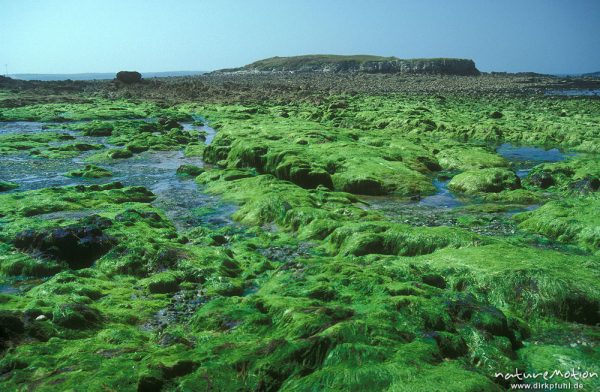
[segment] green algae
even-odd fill
[[[72,171],[66,174],[71,177],[92,178],[99,178],[108,177],[112,176],[112,172],[108,170],[98,166],[94,165],[87,165],[82,169]]]
[[[594,157],[588,165],[571,161],[543,166],[571,172],[543,190],[524,179],[524,189],[515,189],[518,182],[506,161],[487,147],[444,140],[448,137],[484,141],[513,140],[552,143],[594,151],[597,136],[583,128],[597,125],[593,103],[502,97],[485,104],[470,98],[394,97],[333,97],[320,104],[259,105],[255,107],[206,105],[202,109],[219,132],[213,144],[204,149],[193,134],[139,122],[113,120],[157,113],[182,117],[201,109],[192,104],[165,110],[149,103],[96,101],[93,105],[45,105],[1,111],[5,117],[33,116],[49,119],[69,110],[69,118],[109,119],[65,128],[104,138],[132,154],[148,149],[183,150],[221,167],[213,170],[181,169],[206,190],[240,206],[232,216],[244,225],[219,228],[203,226],[179,232],[164,212],[151,204],[155,197],[147,189],[116,184],[53,188],[0,195],[0,270],[5,277],[44,277],[19,294],[0,294],[0,324],[2,328],[2,388],[17,390],[32,386],[41,390],[117,390],[199,390],[387,390],[494,391],[508,387],[493,375],[519,368],[534,371],[575,366],[597,372],[597,329],[600,299],[597,255],[580,255],[530,246],[524,233],[505,238],[447,226],[430,228],[392,222],[355,194],[425,195],[434,191],[431,181],[442,169],[464,171],[453,178],[486,201],[458,211],[463,226],[480,227],[486,213],[508,211],[516,205],[543,203],[548,195],[555,199],[536,210],[516,215],[522,229],[572,243],[593,253],[597,251],[594,189],[573,195],[571,183],[596,175]],[[103,231],[115,244],[90,266],[75,270],[65,260],[14,246],[16,237],[27,230],[42,233],[90,223],[84,217],[96,215],[111,222]],[[580,330],[586,346],[564,338]],[[47,149],[49,140],[45,135],[33,149]]]
[[[549,202],[534,211],[520,214],[517,217],[520,222],[520,227],[527,230],[544,235],[562,242],[570,243],[574,243],[591,252],[596,253],[600,250],[600,222],[597,211],[600,206],[600,200],[596,197],[583,197],[581,198],[572,198],[565,200],[558,200]]]
[[[470,194],[482,193],[496,193],[505,190],[515,189],[520,187],[520,181],[514,172],[506,169],[492,168],[486,168],[488,169],[469,170],[454,176],[448,185],[449,189],[459,192]]]

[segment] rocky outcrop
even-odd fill
[[[142,74],[136,71],[121,71],[116,74],[116,80],[120,81],[127,84],[140,82],[142,78]]]
[[[339,73],[343,72],[360,73],[431,74],[458,75],[480,75],[472,60],[466,59],[444,58],[418,59],[401,59],[393,57],[365,56],[310,55],[308,56],[282,57],[275,57],[258,61],[240,68],[220,70],[219,73],[280,73],[284,72],[301,73],[313,72],[320,73]]]

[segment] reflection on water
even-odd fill
[[[555,148],[545,149],[540,147],[524,146],[514,145],[510,143],[505,143],[496,148],[496,152],[510,162],[518,177],[522,178],[526,177],[534,166],[543,163],[560,162],[576,154],[572,153],[567,153]]]

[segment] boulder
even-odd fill
[[[43,230],[26,230],[17,234],[13,242],[16,248],[20,249],[40,252],[44,255],[67,263],[70,268],[77,269],[89,267],[99,258],[111,249],[114,244],[114,240],[102,231],[113,224],[110,220],[94,215],[72,225]]]
[[[136,71],[121,71],[116,74],[116,80],[128,84],[136,83],[141,81],[142,77],[141,73],[140,73]]]

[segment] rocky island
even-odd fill
[[[274,57],[257,61],[239,68],[225,69],[216,72],[223,73],[304,73],[310,72],[333,73],[346,72],[355,73],[420,74],[430,74],[472,76],[481,74],[475,66],[474,61],[466,59],[442,58],[418,59],[401,59],[394,57],[386,57],[367,55],[305,55],[290,57]]]

